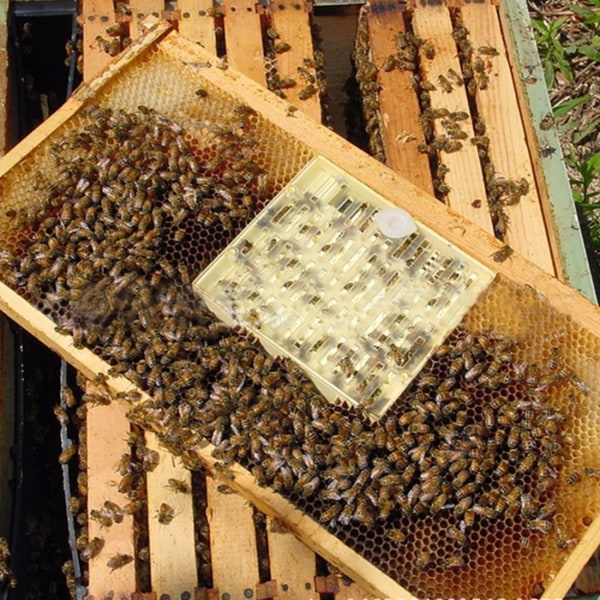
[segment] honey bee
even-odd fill
[[[548,533],[553,530],[553,525],[551,521],[543,519],[534,519],[526,523],[527,528],[533,531],[537,531],[541,533]]]
[[[452,92],[453,88],[452,84],[444,75],[440,74],[437,79],[437,81],[439,85],[444,92],[448,93]]]
[[[276,54],[281,54],[286,52],[290,50],[291,49],[291,45],[289,43],[285,42],[277,42],[273,44],[273,49]]]
[[[301,100],[306,100],[315,95],[318,91],[318,89],[312,84],[308,84],[308,85],[301,89],[298,94],[298,98]]]
[[[97,521],[102,527],[111,527],[113,524],[113,520],[111,516],[102,510],[92,509],[89,513],[90,518]]]
[[[482,55],[489,56],[494,57],[492,56],[497,56],[499,55],[499,51],[494,47],[490,45],[482,45],[477,48],[478,53]]]
[[[467,543],[467,538],[464,532],[456,526],[452,525],[447,528],[446,532],[449,538],[457,542],[461,546],[465,546]]]
[[[382,67],[383,71],[388,72],[392,71],[397,65],[397,59],[395,55],[388,55],[384,60],[382,64]]]
[[[577,471],[573,471],[568,474],[568,475],[566,479],[566,483],[570,485],[572,485],[578,483],[581,479],[581,474]]]
[[[462,149],[463,145],[461,141],[453,139],[446,139],[443,143],[441,148],[444,152],[449,153],[453,153],[458,151]]]
[[[142,467],[144,471],[149,472],[153,471],[158,465],[160,458],[159,452],[148,448],[144,448],[142,458]]]
[[[386,535],[389,539],[398,544],[402,544],[406,541],[407,537],[405,533],[400,529],[394,528],[386,531]]]
[[[475,482],[465,483],[461,488],[456,489],[455,496],[458,501],[468,496],[470,496],[475,492],[477,487]]]
[[[169,478],[167,483],[167,487],[176,493],[187,494],[191,493],[191,488],[189,484],[185,481],[173,478]]]
[[[416,569],[423,570],[429,566],[433,563],[433,559],[430,553],[426,551],[420,551],[417,556],[415,563]]]
[[[126,554],[116,554],[107,561],[107,566],[113,571],[121,568],[133,561],[133,556]]]
[[[579,538],[574,536],[569,538],[567,532],[560,526],[556,524],[555,528],[557,532],[558,539],[557,540],[557,548],[562,551],[564,550],[568,550],[579,542]]]
[[[452,68],[450,68],[449,67],[447,76],[449,81],[453,83],[458,86],[460,86],[464,84],[463,78]]]
[[[102,538],[95,537],[88,541],[87,536],[82,539],[78,538],[77,541],[77,547],[80,551],[80,555],[83,560],[87,562],[96,557],[100,553],[104,546],[105,542]]]
[[[64,465],[68,463],[76,453],[78,447],[72,443],[64,449],[60,454],[58,458],[58,462],[62,465]]]
[[[121,523],[124,517],[124,513],[122,509],[115,503],[106,499],[100,512],[109,517],[116,523]]]
[[[448,568],[459,568],[465,566],[466,562],[464,556],[458,555],[453,555],[449,557],[444,561],[444,565]]]
[[[421,48],[424,56],[426,58],[429,60],[433,60],[435,56],[435,47],[432,42],[428,41],[423,44]]]
[[[508,245],[504,245],[503,247],[492,254],[492,257],[495,262],[503,262],[509,258],[513,253],[513,249]]]
[[[342,503],[337,503],[331,505],[324,509],[319,518],[319,522],[329,524],[332,528],[337,521],[337,517],[342,510]]]
[[[166,525],[171,523],[175,516],[175,512],[173,508],[168,504],[163,502],[157,510],[156,513],[156,517],[159,523]]]
[[[446,494],[442,493],[435,497],[431,504],[429,509],[432,514],[435,514],[442,510],[448,503],[449,498]]]
[[[58,405],[55,405],[53,409],[54,414],[58,421],[61,426],[65,426],[69,423],[69,418],[67,413],[65,409]]]

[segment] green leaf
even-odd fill
[[[595,11],[589,8],[572,4],[568,7],[573,13],[583,18],[584,21],[588,24],[596,22],[600,19],[600,15]]]
[[[590,45],[587,44],[579,46],[578,52],[583,55],[592,60],[600,63],[600,53],[597,49]]]
[[[559,134],[563,135],[571,131],[575,130],[580,124],[580,119],[569,119],[558,127]]]
[[[566,100],[556,105],[553,109],[553,114],[556,119],[563,116],[578,106],[590,100],[591,95],[586,95],[580,97],[569,100]]]
[[[542,21],[537,19],[531,19],[531,23],[535,30],[536,29],[539,33],[548,35],[548,28],[546,24]]]
[[[589,158],[585,162],[585,163],[594,175],[600,173],[600,151],[594,154]]]
[[[555,78],[555,71],[553,63],[549,60],[546,60],[544,67],[544,78],[547,89],[551,89],[553,86]]]
[[[589,123],[585,128],[575,132],[573,135],[573,141],[576,145],[580,143],[589,136],[597,134],[598,128],[600,125],[600,116]]]

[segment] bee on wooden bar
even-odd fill
[[[435,57],[435,47],[432,42],[428,41],[426,41],[422,46],[421,48],[423,53],[423,56],[429,60],[433,60]]]
[[[281,54],[290,50],[291,49],[291,45],[289,43],[285,42],[277,42],[273,44],[273,49],[276,54]]]
[[[111,557],[106,563],[109,568],[113,571],[120,569],[128,564],[133,561],[133,556],[126,554],[120,554],[120,553]]]
[[[501,249],[497,250],[492,256],[493,260],[496,262],[503,262],[512,256],[514,250],[508,245],[504,245]]]
[[[76,453],[78,447],[73,443],[69,444],[60,454],[58,458],[58,462],[62,465],[67,464],[73,457]]]
[[[163,502],[157,510],[156,513],[156,517],[159,523],[166,525],[171,523],[175,516],[175,512],[172,506],[168,504]]]
[[[80,552],[81,559],[87,562],[99,555],[103,548],[105,543],[104,539],[97,537],[95,537],[88,541],[86,536],[84,543],[80,545],[78,537],[78,548]]]
[[[453,89],[453,87],[451,81],[445,76],[441,74],[437,77],[437,82],[442,90],[446,93],[451,93]]]
[[[301,100],[306,100],[315,95],[318,91],[318,89],[312,84],[308,84],[308,85],[301,89],[298,94],[298,98]]]
[[[490,45],[482,45],[477,48],[478,53],[487,56],[497,56],[499,55],[499,51],[494,47]]]

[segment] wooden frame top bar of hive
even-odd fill
[[[144,52],[155,50],[163,53],[176,63],[195,66],[204,79],[237,101],[248,105],[283,134],[290,135],[312,155],[322,155],[382,195],[411,213],[417,219],[496,272],[503,286],[526,290],[508,301],[517,303],[523,295],[536,296],[539,301],[597,342],[600,332],[600,311],[573,290],[543,272],[516,254],[499,261],[500,243],[425,193],[328,130],[318,126],[310,119],[254,82],[231,69],[217,68],[217,60],[201,48],[171,32],[166,24],[153,24],[148,34],[117,59],[95,80],[79,89],[61,110],[54,115],[0,161],[0,177],[4,177],[82,109],[104,93],[113,78],[132,66],[144,65]],[[370,592],[396,598],[412,597],[405,589],[330,534],[276,493],[256,486],[252,476],[243,468],[235,466],[231,469],[236,478],[229,484],[250,499],[261,509],[282,518],[304,542],[350,574]],[[0,283],[0,309],[88,376],[108,372],[108,365],[92,352],[74,346],[72,338],[55,332],[54,323],[6,285]],[[596,518],[545,592],[558,597],[566,591],[575,566],[583,564],[594,550],[600,531],[600,519]],[[211,456],[212,446],[208,442],[192,449],[209,468],[214,468],[215,459]],[[117,392],[131,389],[131,383],[122,378],[111,378],[111,385]]]

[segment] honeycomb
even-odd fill
[[[600,416],[593,392],[600,380],[597,337],[551,307],[533,288],[517,285],[498,275],[381,422],[374,424],[358,410],[328,403],[292,360],[270,357],[249,333],[221,324],[191,292],[191,280],[312,157],[311,151],[232,96],[218,90],[203,78],[204,63],[178,64],[158,48],[151,49],[112,78],[90,103],[14,166],[0,181],[4,212],[0,215],[2,279],[72,336],[76,345],[88,346],[152,397],[142,402],[130,393],[132,421],[161,432],[163,443],[197,467],[193,449],[208,438],[225,477],[230,463],[239,462],[253,472],[258,485],[265,485],[284,496],[417,597],[531,597],[542,593],[600,510]]]

